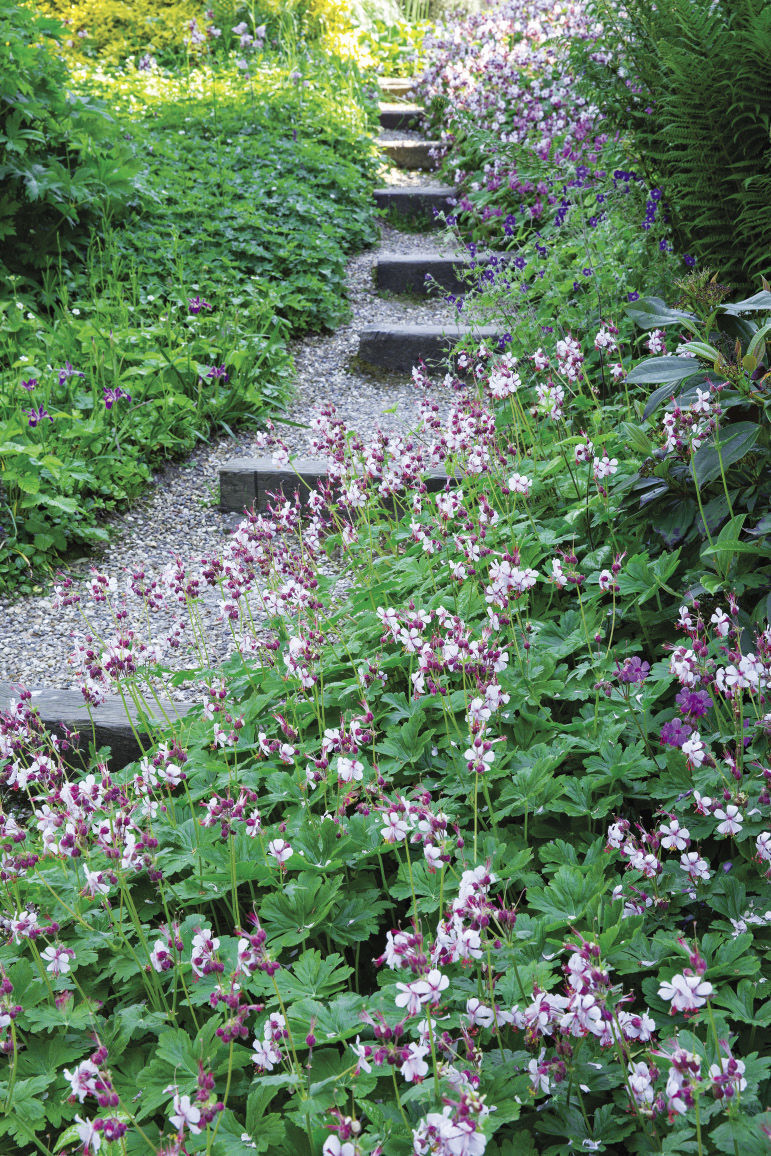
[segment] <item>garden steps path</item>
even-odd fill
[[[424,115],[424,110],[422,106],[405,102],[394,102],[380,101],[379,106],[379,121],[382,129],[393,130],[418,128]]]
[[[359,333],[367,324],[402,324],[442,325],[452,320],[452,309],[439,296],[419,300],[379,296],[372,273],[380,250],[421,259],[441,252],[441,245],[421,234],[401,231],[383,221],[380,246],[351,257],[346,272],[352,318],[332,334],[311,334],[292,343],[296,372],[296,392],[282,420],[297,424],[277,425],[293,454],[308,453],[308,415],[320,402],[333,401],[341,418],[365,438],[379,428],[391,433],[407,433],[418,417],[418,400],[408,374],[370,370],[357,360]],[[158,579],[166,565],[176,557],[192,567],[204,556],[219,552],[234,523],[233,515],[217,509],[219,468],[235,457],[255,457],[260,453],[254,432],[241,431],[235,439],[216,437],[183,460],[158,471],[150,491],[123,513],[111,517],[112,541],[88,557],[76,560],[64,569],[88,604],[90,628],[95,636],[106,639],[115,636],[111,615],[105,604],[92,605],[88,598],[88,575],[92,564],[114,577],[121,592],[131,572],[142,568],[149,579]],[[39,692],[44,706],[49,692],[78,691],[77,681],[67,662],[75,637],[87,633],[78,605],[53,609],[47,592],[12,600],[0,597],[0,700],[11,695],[11,686],[22,684]],[[210,659],[215,666],[230,654],[231,640],[227,626],[220,620],[219,593],[208,590],[200,612],[210,640]],[[402,173],[390,167],[383,170],[383,186],[419,189],[434,178],[423,172]],[[173,627],[174,612],[164,609],[151,618],[155,637],[161,637]],[[182,670],[194,664],[186,653],[170,653],[169,667]],[[140,637],[146,636],[138,602],[125,626],[136,628]],[[191,695],[185,687],[168,688],[169,697],[182,702]],[[443,409],[452,400],[443,393],[436,397]],[[64,713],[72,716],[73,702]]]

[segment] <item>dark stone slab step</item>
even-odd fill
[[[95,737],[96,748],[109,747],[111,752],[108,763],[111,770],[117,770],[140,758],[144,749],[150,748],[150,741],[139,720],[138,712],[131,701],[125,706],[120,696],[110,696],[100,706],[92,708],[94,728],[92,733],[92,721],[79,691],[31,689],[31,702],[48,730],[62,736],[64,727],[79,732],[78,747],[86,752]],[[0,682],[0,709],[7,710],[11,701],[18,698],[18,693],[11,683]],[[184,714],[187,708],[182,704],[173,705],[164,701],[163,706],[170,718],[175,718],[177,713]],[[165,721],[157,704],[147,711],[150,720],[157,720],[160,726]],[[78,758],[72,751],[65,754],[65,761],[74,765]],[[136,730],[142,743],[141,747],[133,730]]]
[[[466,253],[450,256],[428,253],[422,254],[418,253],[404,254],[386,252],[379,255],[374,266],[375,283],[378,289],[392,293],[423,293],[429,291],[431,283],[435,283],[449,293],[463,293],[469,287],[462,274],[471,267],[472,259]],[[488,264],[489,257],[478,257],[474,259],[476,266]],[[506,255],[497,255],[499,259],[505,259]],[[427,282],[426,277],[431,277],[432,282]]]
[[[424,111],[422,106],[411,103],[401,103],[379,102],[379,122],[381,127],[388,130],[402,130],[420,127]]]
[[[416,83],[415,78],[409,77],[405,78],[401,77],[378,77],[378,83],[380,88],[383,93],[394,97],[406,97],[411,94]]]
[[[379,140],[378,143],[381,151],[391,162],[394,166],[406,170],[428,170],[436,168],[437,163],[431,154],[431,150],[439,147],[439,142],[430,140],[419,140],[406,138],[399,140]]]
[[[394,186],[381,188],[374,191],[375,200],[379,208],[393,214],[397,219],[413,222],[423,221],[427,225],[437,223],[433,213],[451,210],[450,200],[455,198],[456,192],[452,186],[426,185],[424,186]]]
[[[503,331],[496,326],[474,327],[449,324],[445,326],[434,325],[366,326],[360,330],[358,355],[364,362],[382,369],[408,372],[422,360],[434,367],[445,360],[447,352],[459,341],[467,337],[479,342],[484,341],[494,349]]]
[[[288,466],[277,466],[268,458],[256,458],[240,457],[226,463],[220,470],[220,509],[240,513],[245,509],[253,508],[258,512],[264,511],[272,494],[281,493],[289,498],[299,491],[301,501],[306,500],[309,492],[328,477],[328,468],[325,460],[313,459],[298,459]],[[441,469],[425,475],[424,480],[428,492],[436,492],[444,488],[448,481],[448,475]],[[384,503],[385,508],[393,510],[395,503]],[[454,485],[456,480],[449,478],[450,484]]]

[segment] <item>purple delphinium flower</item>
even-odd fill
[[[227,373],[225,365],[215,366],[210,368],[206,375],[207,378],[214,380],[221,380],[223,384],[229,381],[229,374]]]
[[[110,410],[116,401],[123,399],[131,402],[131,395],[124,391],[119,386],[113,389],[109,388],[104,388],[104,402],[106,410]]]
[[[694,719],[698,718],[706,714],[713,704],[713,700],[707,691],[703,690],[694,691],[686,688],[677,695],[675,700],[682,714],[687,717]]]
[[[692,733],[693,729],[690,724],[682,722],[680,719],[673,719],[663,725],[660,735],[660,744],[675,747],[680,749]]]
[[[22,411],[28,418],[28,423],[30,427],[34,428],[45,418],[52,422],[54,420],[42,404],[39,407]]]
[[[82,378],[85,376],[82,372],[76,371],[68,361],[65,361],[65,366],[58,371],[58,383],[60,386],[66,383],[68,379],[74,376],[78,376]]]
[[[687,267],[691,268],[695,266],[696,262],[695,258],[692,255],[686,254],[683,257],[683,261]]]
[[[22,380],[21,385],[22,388],[29,392],[33,391],[39,383],[37,379],[33,377],[26,380]]]
[[[635,291],[627,292],[627,301],[632,302],[639,299],[639,292]]]
[[[635,684],[643,682],[648,676],[650,669],[650,663],[643,661],[637,656],[630,656],[624,660],[623,665],[616,662],[616,672],[618,680],[622,683],[629,684]]]
[[[209,311],[213,308],[211,304],[207,302],[199,296],[195,296],[188,300],[188,312],[195,315],[201,312],[202,308]]]

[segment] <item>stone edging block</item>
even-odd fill
[[[361,360],[382,369],[408,372],[422,360],[433,366],[443,362],[449,350],[459,341],[467,337],[495,346],[502,335],[502,330],[495,326],[473,327],[457,325],[436,326],[432,325],[417,325],[387,326],[369,325],[360,329],[358,355]]]
[[[297,489],[302,501],[318,481],[323,481],[329,475],[326,461],[310,459],[298,459],[290,466],[277,467],[270,458],[254,458],[240,457],[226,463],[220,470],[220,508],[224,511],[240,512],[253,508],[258,512],[265,511],[271,493],[281,493],[290,498]],[[456,479],[450,476],[443,470],[436,470],[425,474],[423,480],[428,492],[439,492],[449,483],[452,487],[457,484]],[[397,502],[384,502],[384,507],[393,512]]]
[[[59,736],[63,736],[63,727],[78,731],[80,736],[79,746],[86,748],[95,739],[96,747],[109,747],[111,752],[107,762],[111,770],[119,769],[141,757],[142,751],[132,727],[132,722],[140,738],[149,746],[148,736],[141,728],[137,711],[131,702],[127,709],[120,696],[109,696],[100,706],[92,708],[93,724],[87,708],[79,691],[31,689],[32,697],[30,703],[37,711],[46,728]],[[0,682],[0,709],[7,710],[11,700],[18,698],[18,692],[11,683]],[[165,702],[164,707],[172,717],[177,711],[184,713],[185,705]],[[162,715],[155,706],[148,714],[162,722]]]
[[[411,221],[424,220],[427,226],[434,224],[434,209],[438,212],[451,210],[450,201],[455,199],[456,190],[451,186],[434,185],[428,186],[391,186],[375,189],[374,196],[377,206],[382,210],[394,212],[400,218]]]

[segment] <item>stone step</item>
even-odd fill
[[[374,265],[375,282],[378,289],[389,293],[427,293],[434,283],[447,292],[455,294],[464,293],[470,287],[462,274],[471,268],[472,259],[467,253],[445,256],[434,253],[416,253],[406,254],[381,252]],[[507,258],[509,254],[494,254],[476,257],[473,261],[476,267],[485,266],[493,260],[501,261]]]
[[[427,225],[437,223],[433,212],[448,211],[453,207],[448,202],[455,199],[456,191],[452,186],[432,185],[417,185],[415,186],[389,186],[374,190],[374,198],[379,208],[393,214],[396,219],[411,222],[423,222]]]
[[[406,170],[429,170],[437,167],[437,162],[431,154],[432,150],[439,148],[439,141],[405,138],[396,140],[378,140],[379,149],[391,162],[394,166]]]
[[[379,102],[379,121],[381,128],[389,130],[402,130],[420,127],[424,112],[423,106],[411,103],[401,103]]]
[[[385,370],[408,372],[422,360],[432,367],[444,363],[448,351],[459,341],[467,337],[476,342],[485,341],[489,347],[496,349],[503,330],[494,326],[472,327],[448,324],[444,326],[438,325],[423,325],[365,326],[360,330],[358,356],[364,362]]]
[[[326,461],[319,459],[297,459],[288,466],[276,466],[270,458],[258,458],[240,457],[224,464],[220,470],[220,509],[229,512],[241,513],[246,509],[264,512],[273,494],[280,493],[291,499],[297,490],[303,504],[309,493],[328,478],[328,467]],[[442,469],[425,474],[424,481],[429,492],[436,492],[444,488],[448,481],[448,475]],[[396,503],[383,501],[384,508],[393,511]],[[451,486],[456,484],[454,478],[449,478]]]
[[[151,742],[139,719],[138,711],[130,701],[125,706],[120,696],[108,696],[100,706],[92,708],[93,724],[80,691],[31,689],[31,706],[35,708],[47,729],[62,737],[66,728],[79,734],[78,748],[87,753],[90,744],[95,740],[96,748],[109,747],[111,752],[107,764],[112,771],[117,770],[142,757],[143,749],[149,749]],[[0,682],[0,710],[7,710],[11,701],[18,699],[18,692],[11,683]],[[184,714],[188,707],[166,701],[162,704],[170,719]],[[157,720],[159,727],[165,721],[158,705],[153,703],[146,713],[151,721]],[[80,761],[74,749],[64,755],[65,762],[73,766]]]
[[[410,77],[378,77],[378,83],[381,90],[386,95],[397,97],[406,97],[410,95],[416,83],[416,78]]]

